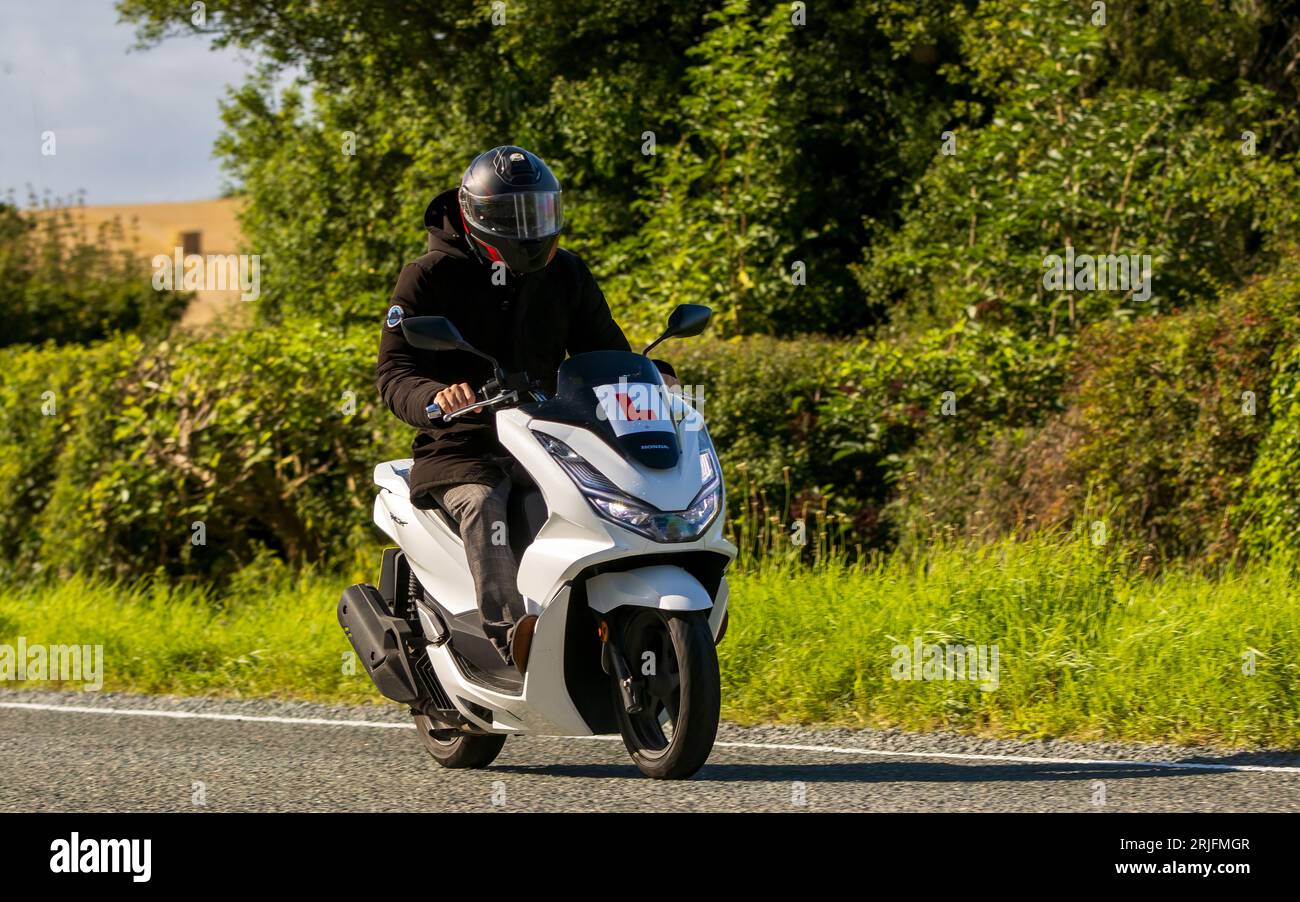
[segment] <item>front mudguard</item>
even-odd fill
[[[616,608],[626,606],[639,606],[677,612],[707,610],[713,607],[713,599],[699,581],[683,568],[669,565],[655,565],[624,571],[606,573],[590,578],[587,583],[588,605],[599,614],[607,614]]]
[[[729,592],[726,579],[722,579],[715,599],[692,574],[680,567],[669,565],[653,565],[625,571],[605,573],[591,578],[586,582],[588,605],[597,615],[606,615],[620,607],[646,607],[675,612],[707,611],[711,632],[717,640],[725,617]]]

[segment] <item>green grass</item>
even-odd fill
[[[0,587],[0,643],[14,645],[17,635],[25,636],[27,644],[87,644],[104,646],[104,691],[286,697],[353,702],[372,701],[379,696],[365,675],[344,675],[344,654],[351,648],[336,622],[335,607],[344,582],[312,574],[276,580],[268,591],[237,590],[218,598],[205,590],[156,583],[116,584],[78,577],[47,586]]]
[[[1235,746],[1300,747],[1300,579],[1280,562],[1214,576],[1181,569],[1146,577],[1121,553],[1067,540],[1037,539],[937,548],[922,558],[886,557],[865,566],[769,564],[733,574],[731,628],[721,647],[725,716],[742,722],[791,721],[928,729],[943,728],[993,735],[1150,740]],[[103,644],[106,690],[287,697],[350,702],[381,701],[365,676],[343,673],[348,646],[335,621],[334,607],[346,577],[269,570],[249,573],[220,598],[204,591],[156,584],[110,584],[77,578],[47,585],[0,586],[0,643]],[[895,681],[891,648],[923,642],[998,646],[1000,670],[997,690],[984,692],[973,681]],[[1244,655],[1253,650],[1255,673],[1243,673]]]
[[[977,546],[950,546],[913,561],[893,556],[861,570],[830,565],[812,574],[775,566],[740,579],[733,627],[721,649],[729,715],[742,721],[789,720],[925,729],[943,728],[994,735],[1138,740],[1300,748],[1300,579],[1283,563],[1261,563],[1243,571],[1214,576],[1176,569],[1159,576],[1142,576],[1118,553],[1103,554],[1085,543],[1038,539]],[[1001,675],[995,692],[966,681],[919,682],[892,679],[892,648],[921,636],[924,643],[997,645]],[[1253,655],[1254,675],[1243,672],[1247,652]]]

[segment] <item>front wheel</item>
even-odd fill
[[[507,738],[505,734],[472,734],[438,726],[427,716],[415,713],[414,718],[416,728],[426,748],[437,763],[443,767],[455,769],[483,768],[491,764],[500,752]]]
[[[676,613],[642,608],[627,613],[620,625],[621,645],[633,676],[641,681],[641,711],[630,714],[626,711],[616,680],[611,681],[615,708],[623,741],[636,766],[647,776],[658,779],[686,779],[701,768],[711,753],[720,717],[720,672],[715,647],[705,612]]]

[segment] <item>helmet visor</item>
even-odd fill
[[[484,231],[507,238],[527,239],[548,237],[559,232],[563,224],[560,191],[514,193],[483,197],[471,194],[462,188],[459,194],[462,211],[469,224]]]

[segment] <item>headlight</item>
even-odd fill
[[[717,479],[719,470],[718,463],[711,446],[700,451],[700,464],[702,485],[707,486]]]
[[[702,490],[689,508],[679,512],[661,512],[642,505],[625,496],[616,500],[586,493],[587,499],[601,515],[653,540],[660,542],[676,542],[694,540],[712,523],[719,509],[721,501],[721,485],[715,484]]]
[[[722,503],[722,487],[717,459],[710,446],[701,451],[699,460],[703,487],[687,509],[677,512],[664,512],[645,504],[621,491],[606,477],[563,442],[535,430],[534,435],[562,466],[594,509],[603,517],[657,542],[680,542],[696,539],[715,519]]]

